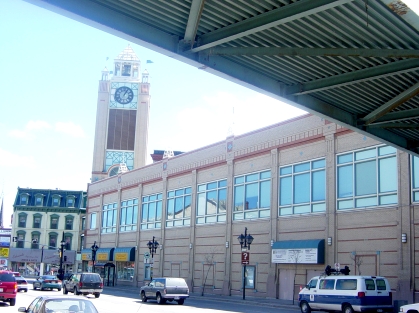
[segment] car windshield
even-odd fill
[[[45,311],[48,312],[72,313],[98,313],[98,312],[92,303],[88,300],[84,300],[80,299],[81,300],[65,299],[50,299],[46,301],[45,307]]]

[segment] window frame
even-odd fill
[[[89,225],[89,229],[91,230],[95,230],[97,227],[97,212],[94,212],[90,213]]]
[[[38,193],[36,194],[35,195],[35,206],[39,207],[43,206],[44,202],[45,195]],[[39,200],[41,201],[38,201]]]
[[[272,176],[271,169],[266,169],[260,171],[234,176],[233,185],[233,220],[244,220],[266,218],[271,218],[271,204],[272,182],[271,184]],[[257,186],[257,195],[256,208],[248,208],[250,203],[250,202],[245,200],[250,198],[246,196],[250,192],[250,188]],[[261,207],[261,200],[265,199],[268,203]],[[264,189],[268,187],[268,195],[263,195]],[[237,201],[240,194],[242,197],[241,202]],[[264,186],[267,182],[268,186]],[[262,176],[267,175],[266,178]]]
[[[58,233],[54,232],[49,232],[48,235],[48,249],[53,250],[57,249],[58,247]],[[55,242],[52,241],[52,239],[55,239]]]
[[[65,218],[65,230],[73,230],[74,226],[74,216],[70,215],[66,215]],[[67,222],[71,221],[70,228],[68,228],[69,223]]]
[[[53,207],[60,207],[61,200],[61,196],[59,195],[54,195],[52,196],[51,205]],[[57,203],[56,203],[53,201],[57,200]]]
[[[20,230],[19,229],[16,233],[17,238],[16,247],[17,248],[24,248],[25,246],[26,231]]]
[[[174,189],[167,191],[166,206],[166,215],[165,226],[169,228],[172,227],[190,226],[191,222],[192,208],[192,188],[190,186],[181,188]],[[173,206],[173,218],[169,218],[169,210],[172,211]],[[176,211],[180,205],[182,206]],[[189,216],[188,213],[188,206],[189,208]],[[189,203],[189,206],[186,204]],[[181,216],[178,215],[181,214]]]
[[[20,205],[26,205],[24,206],[28,205],[29,197],[30,195],[27,193],[21,193],[20,196]]]
[[[123,232],[136,231],[137,229],[138,212],[139,204],[138,198],[131,198],[133,199],[129,199],[121,201],[120,208],[120,219],[119,223],[120,227],[120,231]],[[129,209],[132,209],[131,216],[131,221],[129,221],[128,214],[127,214]]]
[[[198,225],[214,223],[226,222],[227,210],[227,199],[228,195],[227,190],[227,179],[221,179],[217,180],[208,182],[197,185],[196,200],[196,224]],[[216,200],[214,201],[215,213],[209,213],[209,202],[214,198],[208,198],[210,194],[215,192]],[[221,210],[222,205],[220,203],[220,193],[225,193],[224,204],[224,211]],[[203,214],[199,213],[202,209]]]
[[[27,220],[28,214],[24,212],[22,212],[18,214],[18,227],[21,228],[26,228],[27,222]],[[22,219],[24,216],[24,220],[22,223]]]
[[[326,177],[326,158],[318,158],[280,166],[278,170],[278,216],[290,216],[298,214],[303,214],[324,213],[326,210],[327,186]],[[296,188],[297,185],[302,186],[295,180],[306,175],[308,176],[308,201],[296,202],[296,189],[303,190],[303,188]],[[324,191],[323,200],[315,200],[314,197],[313,187],[315,186],[314,180],[318,179],[313,176],[318,173],[323,173]],[[286,185],[281,182],[286,179],[290,179],[291,189],[289,203],[281,204],[281,192],[286,192],[281,189]],[[325,164],[321,167],[316,167],[316,163],[322,162]],[[308,164],[307,168],[303,169],[306,164]],[[285,172],[289,168],[290,172]],[[283,170],[285,173],[281,174]]]
[[[42,225],[42,214],[36,213],[34,214],[33,215],[33,221],[32,228],[40,229]],[[39,225],[37,228],[36,223],[37,222],[35,222],[39,217]]]
[[[412,155],[410,156],[411,164],[411,192],[411,202],[414,203],[419,203],[419,157],[417,157]]]
[[[73,208],[75,207],[76,197],[73,195],[68,195],[66,199],[66,207],[70,207]],[[73,203],[70,203],[71,202]]]
[[[50,225],[49,225],[50,227],[48,228],[53,229],[59,229],[59,222],[60,216],[57,214],[52,214],[50,217]],[[53,220],[55,219],[57,220],[56,227],[53,227]]]
[[[101,232],[104,233],[116,233],[117,225],[117,223],[118,203],[114,202],[116,203],[112,203],[104,204],[102,207],[102,223]]]

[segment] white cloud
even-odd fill
[[[38,121],[29,121],[26,126],[25,128],[28,130],[33,130],[50,129],[51,127],[51,126],[48,122],[44,121],[36,120]]]
[[[8,151],[0,149],[0,164],[7,165],[8,168],[28,168],[32,169],[36,168],[36,163],[33,157],[34,156],[23,156],[16,154],[14,154]]]
[[[10,137],[24,139],[29,139],[31,137],[30,134],[24,131],[20,130],[12,130],[8,132],[8,134]]]
[[[55,129],[56,131],[64,133],[70,135],[74,137],[85,137],[85,134],[81,126],[79,125],[74,124],[73,122],[57,122],[55,125]]]

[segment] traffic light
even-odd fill
[[[64,260],[65,263],[67,260],[67,256],[65,254],[63,258]]]
[[[342,269],[340,269],[340,272],[345,275],[349,275],[350,271],[349,267],[347,266],[346,266]]]
[[[18,241],[18,237],[13,237],[12,240],[13,242],[17,242]]]

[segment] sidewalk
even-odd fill
[[[248,295],[246,295],[245,300],[242,299],[242,295],[238,296],[239,295],[230,296],[207,294],[201,295],[201,293],[195,293],[190,293],[190,298],[198,299],[203,298],[206,300],[216,301],[233,302],[242,303],[247,301],[261,306],[265,306],[291,309],[300,310],[297,299],[294,301],[294,305],[292,304],[292,300],[281,300],[277,299],[256,297]],[[105,286],[103,293],[106,294],[112,294],[112,290],[119,291],[135,295],[140,299],[139,295],[140,289],[139,287],[125,286],[117,286],[113,287]]]

